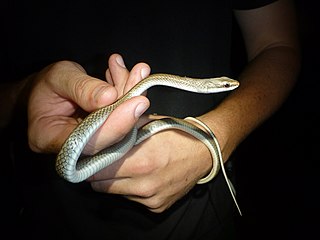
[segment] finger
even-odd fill
[[[63,143],[68,136],[78,123],[75,119],[69,117],[57,116],[51,116],[53,117],[42,118],[38,120],[29,123],[28,132],[28,137],[29,145],[32,151],[36,152],[47,153],[55,153],[60,150]],[[45,129],[45,134],[43,134],[43,131],[38,131]]]
[[[66,71],[63,75],[56,78],[50,78],[56,81],[49,81],[54,91],[62,97],[71,100],[76,104],[86,111],[90,112],[94,110],[103,106],[108,105],[112,103],[116,100],[118,95],[116,90],[113,86],[106,82],[96,78],[89,76],[82,70],[75,68],[70,68],[70,70]],[[65,64],[76,64],[69,62]]]
[[[143,177],[131,178],[121,178],[105,180],[97,181],[92,181],[91,184],[92,187],[95,191],[115,194],[133,197],[135,196],[141,198],[149,198],[155,195],[158,189],[158,184],[152,178],[148,177]]]
[[[114,86],[114,84],[110,71],[109,67],[106,71],[105,75],[106,77],[106,79],[109,84]]]
[[[95,181],[91,182],[91,186],[94,190],[98,192],[115,194],[120,195],[132,201],[137,202],[146,206],[150,211],[157,212],[161,212],[173,204],[173,202],[169,203],[165,201],[165,198],[161,195],[159,186],[158,181],[152,180],[143,177],[141,178],[131,178],[113,179],[101,181]]]
[[[145,125],[153,121],[158,120],[163,118],[167,118],[169,116],[164,115],[152,114],[145,114],[140,117],[138,122],[137,123],[137,127],[140,128]]]
[[[108,83],[112,82],[118,92],[118,95],[121,96],[124,94],[124,88],[126,84],[127,80],[129,76],[129,72],[126,67],[123,59],[121,55],[117,54],[113,54],[109,57],[108,64],[109,68],[106,72],[106,76]]]
[[[148,99],[142,96],[138,96],[127,101],[120,106],[111,114],[106,122],[90,140],[82,153],[92,155],[106,147],[111,145],[123,138],[133,127],[136,123],[140,115],[143,114],[150,105]],[[79,123],[76,119],[59,115],[53,116],[43,117],[34,121],[30,121],[28,130],[29,144],[32,150],[36,152],[45,152],[47,153],[58,152],[65,140]],[[36,129],[46,129],[46,134],[43,134]]]
[[[125,92],[127,92],[132,88],[139,82],[143,79],[147,77],[150,73],[151,70],[148,64],[144,63],[139,63],[135,65],[130,72],[130,74],[125,86],[124,91]]]
[[[67,61],[60,61],[45,68],[36,75],[35,84],[29,98],[28,121],[28,128],[29,144],[34,151],[41,152],[46,152],[57,151],[66,137],[78,123],[72,116],[79,106],[87,111],[91,111],[103,105],[113,102],[117,98],[117,93],[115,89],[107,83],[98,79],[88,76],[83,68],[78,63]],[[39,130],[45,130],[46,134]]]
[[[138,96],[133,98],[126,101],[113,111],[106,121],[102,126],[95,134],[84,149],[84,154],[93,154],[107,147],[123,138],[134,126],[137,122],[140,116],[147,110],[150,105],[149,101],[146,97],[142,96]],[[121,119],[121,121],[118,120]]]
[[[145,63],[139,63],[134,66],[130,72],[127,69],[125,65],[122,57],[118,54],[114,54],[110,56],[108,63],[109,67],[107,71],[106,72],[106,76],[107,80],[109,83],[113,83],[118,92],[119,97],[127,92],[135,85],[140,81],[145,78],[150,74],[150,66]]]

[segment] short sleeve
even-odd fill
[[[246,10],[253,9],[257,8],[262,7],[269,4],[274,2],[278,0],[232,0],[232,5],[233,9],[238,10]]]

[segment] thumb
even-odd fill
[[[141,115],[146,111],[150,104],[149,100],[143,96],[137,96],[124,102],[115,109],[110,115],[106,121],[98,130],[93,136],[85,148],[83,153],[88,154],[93,154],[99,151],[107,146],[109,146],[122,139],[134,126],[137,122]]]
[[[118,97],[117,90],[113,86],[104,81],[91,77],[87,75],[83,75],[78,77],[75,81],[69,81],[70,86],[66,89],[69,91],[69,95],[74,102],[86,111],[90,112],[99,108],[110,104],[117,100],[117,95]]]
[[[56,85],[53,89],[57,89],[59,94],[63,97],[68,99],[72,101],[79,106],[84,110],[90,112],[104,106],[112,103],[116,100],[118,96],[116,88],[110,84],[102,80],[89,76],[81,66],[74,62],[70,62],[64,65],[70,65],[68,66],[63,66],[69,69],[60,77],[59,76],[58,81],[54,81],[52,84]]]

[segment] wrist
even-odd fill
[[[234,136],[232,132],[231,132],[228,124],[226,120],[224,120],[221,118],[211,116],[203,115],[204,116],[199,116],[198,119],[207,125],[214,134],[219,144],[222,156],[223,161],[226,162],[229,158],[235,149],[237,145],[236,144],[231,136]]]
[[[223,167],[223,162],[222,155],[219,143],[215,135],[207,125],[203,122],[197,118],[191,117],[187,117],[183,120],[189,121],[208,135],[208,136],[200,140],[207,146],[207,147],[210,152],[211,156],[212,164],[211,170],[206,176],[202,178],[196,183],[201,184],[202,184],[206,183],[210,181],[217,175],[219,170],[220,170],[220,166]]]

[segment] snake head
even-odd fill
[[[222,76],[224,77],[212,78],[208,79],[207,84],[206,82],[207,92],[210,93],[215,93],[229,91],[236,89],[241,84],[236,80],[232,79],[228,77],[226,77]]]

